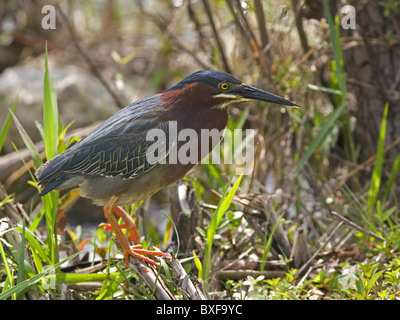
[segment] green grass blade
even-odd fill
[[[50,267],[44,271],[22,282],[8,290],[0,294],[0,300],[4,300],[8,298],[10,296],[17,293],[25,292],[31,288],[33,286],[39,283],[46,276],[60,266],[76,256],[81,252],[78,252]]]
[[[45,137],[45,144],[46,154],[47,160],[51,159],[57,154],[58,138],[58,113],[56,96],[55,91],[51,89],[48,63],[47,44],[46,42],[45,57],[45,66],[44,83],[43,106],[43,121]]]
[[[213,240],[217,228],[223,216],[228,209],[237,190],[239,186],[243,176],[241,175],[237,180],[231,190],[229,190],[230,183],[233,177],[233,174],[228,184],[223,196],[220,201],[217,208],[214,213],[211,219],[210,224],[207,231],[207,241],[204,255],[203,264],[203,278],[205,281],[208,277],[211,265],[211,259]]]
[[[18,119],[12,111],[10,109],[10,112],[13,118],[14,122],[16,126],[25,145],[30,152],[33,159],[36,167],[40,167],[43,163],[37,150],[34,144]]]
[[[44,261],[48,264],[52,263],[51,262],[48,258],[43,248],[46,245],[39,240],[38,240],[33,232],[28,228],[24,230],[26,231],[24,236],[31,247],[32,249],[32,253],[33,253],[37,254],[40,258],[40,259]],[[20,232],[22,234],[23,231],[21,227],[18,227],[7,230],[7,232],[16,231]]]
[[[301,169],[307,160],[309,159],[316,149],[324,140],[331,131],[336,122],[341,115],[344,109],[344,103],[334,110],[324,122],[320,125],[320,129],[318,134],[311,143],[304,155],[300,159],[293,172],[295,175],[298,174]]]
[[[392,170],[389,178],[386,184],[385,185],[385,190],[383,196],[383,201],[384,203],[392,190],[392,188],[397,178],[400,171],[400,153],[396,158],[394,162]]]
[[[11,289],[13,285],[13,269],[9,266],[7,257],[3,247],[2,240],[0,237],[0,252],[2,259],[4,267],[4,270],[7,276],[6,280],[5,280],[2,292],[3,293],[6,291]],[[17,297],[16,296],[14,293],[12,298],[13,300]]]
[[[11,124],[12,119],[12,115],[10,112],[6,117],[0,130],[0,153],[1,151],[8,133],[9,128]],[[19,97],[19,92],[18,92],[11,109],[12,112],[16,112],[15,111]]]
[[[102,281],[106,279],[114,279],[121,274],[117,272],[118,273],[107,273],[85,274],[54,274],[47,276],[50,277],[54,277],[56,281],[55,281],[57,285],[60,285],[64,283],[72,284],[79,283],[98,281]]]
[[[351,130],[350,117],[346,116],[347,112],[346,95],[347,89],[344,74],[344,66],[341,49],[339,28],[340,28],[338,17],[336,15],[334,23],[331,15],[328,2],[323,0],[323,4],[325,15],[327,19],[329,27],[330,39],[332,46],[334,61],[331,78],[333,89],[330,89],[309,85],[313,90],[319,90],[328,92],[333,94],[337,105],[338,105],[321,127],[319,133],[311,143],[305,154],[301,158],[293,171],[293,174],[298,174],[300,170],[316,149],[325,139],[339,118],[345,116],[344,122],[345,120],[344,130],[347,137],[347,150],[352,161],[355,161],[355,150]]]
[[[25,219],[23,219],[23,223],[21,235],[21,239],[19,251],[18,267],[17,280],[17,284],[21,283],[23,280],[24,272],[25,272],[24,268],[25,252],[25,236],[26,226]]]
[[[193,252],[192,252],[196,268],[198,272],[198,277],[202,280],[203,280],[202,276],[203,272],[203,269],[202,264],[200,260],[197,256],[194,250]]]
[[[43,123],[46,154],[47,161],[56,156],[58,151],[59,119],[56,93],[54,87],[51,87],[48,63],[47,44],[46,42],[45,57],[44,90],[43,93]],[[45,211],[47,233],[48,237],[47,240],[49,248],[50,258],[53,264],[58,261],[58,247],[56,230],[57,212],[57,208],[59,191],[53,191],[53,192],[46,194],[42,199]]]
[[[270,250],[276,229],[284,215],[284,213],[278,217],[278,218],[272,229],[264,247],[264,250],[262,258],[262,262],[260,267],[260,271],[264,271],[265,270],[265,266],[268,255],[268,254]],[[264,233],[267,235],[267,232]]]
[[[331,88],[320,86],[312,84],[307,84],[307,87],[312,90],[336,95],[343,96],[343,92],[339,90]]]
[[[388,102],[385,105],[383,116],[381,123],[381,126],[378,143],[376,160],[374,169],[372,173],[371,182],[370,189],[369,187],[367,202],[370,213],[375,207],[381,182],[381,177],[383,165],[384,157],[384,147],[386,132],[387,121],[388,107]]]
[[[47,243],[49,247],[50,258],[53,264],[58,261],[58,245],[56,229],[57,215],[57,211],[58,199],[59,191],[57,190],[49,193],[43,196],[42,199],[45,211],[46,222],[47,234]]]

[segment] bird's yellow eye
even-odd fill
[[[220,88],[223,90],[227,90],[229,87],[228,83],[224,82],[220,84]]]

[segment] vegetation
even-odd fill
[[[339,15],[331,14],[327,1],[323,1],[323,19],[304,22],[310,46],[306,53],[297,32],[306,32],[295,28],[295,18],[290,1],[210,1],[158,1],[156,8],[137,0],[134,5],[112,1],[78,3],[62,1],[57,7],[57,30],[36,33],[49,41],[43,48],[43,120],[36,124],[46,150],[42,154],[16,115],[21,91],[16,97],[0,128],[0,153],[6,140],[13,141],[9,134],[10,127],[15,124],[24,144],[14,147],[16,153],[27,147],[32,160],[23,161],[24,173],[17,179],[33,191],[28,198],[17,200],[16,182],[0,190],[0,299],[37,299],[41,297],[59,299],[155,299],[155,288],[148,286],[141,276],[131,269],[125,269],[112,236],[101,228],[94,230],[91,239],[83,239],[79,226],[61,225],[68,211],[78,210],[71,203],[71,195],[54,191],[39,199],[34,171],[45,161],[62,152],[81,137],[66,137],[75,123],[64,123],[61,115],[63,106],[59,104],[48,61],[60,53],[48,51],[49,42],[65,49],[64,56],[72,64],[78,54],[82,65],[98,79],[120,108],[137,97],[159,92],[194,70],[208,68],[227,71],[256,86],[286,97],[302,106],[297,110],[247,103],[233,106],[226,139],[232,139],[233,129],[256,128],[255,164],[250,175],[237,175],[233,164],[204,164],[197,167],[182,181],[186,191],[184,210],[186,225],[194,225],[187,242],[177,241],[177,256],[192,280],[200,279],[214,299],[301,299],[398,300],[400,296],[400,237],[398,200],[400,153],[393,160],[387,156],[387,129],[390,104],[383,100],[379,135],[375,153],[364,159],[353,133],[357,120],[351,114]],[[142,244],[146,249],[154,245],[166,249],[175,227],[169,218],[166,229],[160,237],[151,221],[141,224]],[[178,300],[186,297],[181,285],[168,264],[162,261],[156,276]],[[142,203],[125,208],[137,218],[145,209]],[[70,54],[58,33],[66,34],[75,49]],[[86,23],[78,28],[76,19],[65,13],[78,12]],[[88,242],[92,245],[91,260],[87,260],[82,250]],[[396,3],[394,8],[384,5],[385,15],[397,14]],[[237,151],[224,148],[220,151],[225,158]],[[326,68],[326,82],[321,81],[319,69]],[[123,97],[127,86],[135,96]],[[105,56],[96,59],[97,50]]]

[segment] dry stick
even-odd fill
[[[126,105],[111,87],[101,74],[92,60],[89,56],[81,46],[78,39],[74,33],[72,26],[69,21],[69,20],[56,1],[57,12],[61,17],[66,27],[75,46],[79,53],[83,58],[89,67],[94,76],[96,77],[110,94],[119,108],[125,107]]]
[[[138,1],[139,8],[143,14],[151,18],[161,30],[163,36],[167,39],[172,38],[172,32],[175,28],[186,8],[187,4],[185,1],[183,4],[173,17],[171,21],[167,26],[155,15],[145,11],[143,6],[142,1]],[[137,92],[143,92],[145,86],[147,82],[150,75],[154,69],[158,58],[158,54],[160,53],[162,46],[161,40],[159,46],[153,50],[153,55],[150,57],[149,62],[144,72],[139,86]]]
[[[263,4],[261,0],[255,0],[254,2],[256,15],[258,23],[261,39],[262,45],[264,49],[268,44],[269,40],[268,34],[266,28],[266,23],[265,19],[264,12]]]
[[[211,63],[205,62],[207,61],[202,61],[198,56],[198,54],[194,52],[189,49],[176,37],[172,34],[169,35],[170,40],[172,40],[181,52],[184,52],[190,55],[202,69],[213,69],[215,66]],[[166,26],[160,23],[159,27],[161,30],[165,30]]]
[[[376,234],[365,229],[348,219],[337,212],[335,211],[329,211],[329,215],[330,215],[336,220],[344,222],[347,225],[351,228],[355,229],[362,232],[363,233],[376,238],[382,241],[385,241],[386,239],[377,235]]]
[[[203,284],[199,282],[192,282],[178,259],[174,257],[172,252],[170,252],[172,258],[166,258],[165,262],[174,276],[181,281],[180,285],[180,289],[186,300],[208,300],[210,297]],[[131,256],[130,258],[129,267],[133,269],[146,283],[150,289],[154,291],[154,296],[159,300],[175,300],[175,298],[169,290],[167,286],[162,279],[157,273],[153,267],[149,267],[145,261]],[[159,251],[156,247],[155,250]],[[120,244],[116,242],[118,246]]]
[[[268,75],[267,68],[266,60],[262,58],[265,57],[261,52],[261,48],[259,47],[257,39],[254,34],[251,27],[250,26],[245,15],[244,14],[242,9],[242,5],[240,0],[236,0],[237,11],[239,12],[240,18],[243,23],[245,28],[244,28],[250,36],[251,38],[252,49],[256,51],[256,56],[260,62],[266,74]]]
[[[238,17],[235,12],[235,10],[231,2],[231,0],[226,0],[227,5],[231,12],[233,17],[234,17],[236,25],[239,27],[240,32],[241,32],[243,37],[247,42],[249,47],[252,48],[252,45],[250,40],[250,36],[247,31],[248,30],[245,30]]]
[[[361,13],[362,16],[376,33],[379,35],[380,39],[382,39],[399,57],[400,55],[400,50],[396,47],[398,44],[398,42],[393,43],[388,40],[386,35],[382,33],[371,18],[364,12]]]
[[[269,45],[270,47],[268,32],[267,34],[266,23],[264,13],[263,2],[260,0],[255,0],[254,3],[255,7],[255,11],[261,40],[261,54],[265,55],[267,77],[270,82],[271,78],[271,71],[272,65],[271,61],[272,61],[270,54]]]
[[[400,40],[400,29],[395,18],[391,15],[391,19],[395,29],[397,36],[398,40]]]
[[[185,270],[179,261],[179,260],[174,257],[171,259],[167,259],[165,260],[175,278],[180,280],[180,286],[181,292],[185,299],[196,300],[206,300],[210,299],[209,293],[206,290],[203,283],[199,281],[192,282]]]
[[[295,21],[296,25],[299,35],[303,50],[305,54],[309,52],[310,48],[308,44],[307,37],[304,31],[301,14],[300,5],[299,6],[300,2],[299,0],[292,0],[292,5],[295,15]],[[308,59],[310,59],[312,54],[308,54]]]
[[[198,43],[201,50],[206,51],[206,49],[203,43],[205,38],[207,37],[203,34],[201,24],[197,18],[195,10],[193,10],[192,5],[192,1],[190,0],[188,0],[188,5],[187,10],[188,8],[188,13],[189,17],[194,24],[195,25],[195,29],[197,32],[199,36],[199,40]]]
[[[3,214],[13,221],[18,222],[19,221],[21,217],[21,213],[19,212],[17,206],[12,202],[8,202],[10,203],[5,203],[1,211],[0,212],[0,218],[2,218]],[[8,195],[5,188],[4,187],[0,181],[0,201],[3,201],[6,197],[7,199]],[[28,218],[27,220],[29,221],[29,216],[24,218]]]
[[[318,249],[311,257],[307,262],[303,264],[303,266],[299,269],[297,271],[294,277],[295,278],[297,278],[304,270],[315,258],[319,253],[327,244],[333,237],[335,235],[336,231],[340,226],[344,224],[344,222],[342,221],[340,221],[328,237],[324,242]]]
[[[173,41],[180,51],[184,52],[190,55],[202,69],[212,69],[215,67],[213,65],[203,61],[198,57],[198,54],[188,49],[178,38],[173,35],[172,31],[175,27],[176,23],[184,12],[181,10],[178,11],[168,26],[160,19],[155,15],[151,13],[145,11],[141,5],[140,7],[143,14],[151,18],[158,27],[163,34],[165,34],[166,39]],[[145,71],[141,82],[139,86],[138,92],[143,91],[145,85],[151,72],[154,68],[161,48],[161,46],[155,50]],[[186,4],[182,5],[186,7]]]
[[[365,161],[356,167],[346,175],[346,177],[342,179],[339,183],[336,189],[340,189],[352,176],[356,174],[374,161],[376,160],[377,154],[374,154],[369,158]],[[400,143],[400,137],[397,138],[397,139],[384,148],[383,153],[384,153],[396,146],[396,145]]]
[[[221,56],[222,62],[223,62],[225,71],[229,73],[232,73],[229,66],[225,53],[225,51],[220,38],[214,22],[214,20],[208,3],[207,0],[202,0],[203,4],[205,8],[208,19],[212,28],[213,33],[216,40],[219,51]]]
[[[385,102],[389,102],[390,101],[387,95],[387,93],[385,87],[383,83],[380,75],[379,70],[375,62],[374,55],[367,36],[365,31],[363,27],[361,27],[360,29],[359,27],[361,37],[362,37],[364,43],[364,47],[366,51],[368,60],[373,73],[375,74],[375,79],[377,83],[379,88],[379,92]],[[365,13],[362,13],[362,16],[365,17]]]
[[[158,276],[156,271],[152,268],[147,265],[144,261],[137,258],[131,256],[130,258],[129,267],[133,269],[146,283],[150,289],[154,291],[154,296],[159,300],[174,300],[174,297],[162,279]]]
[[[230,267],[242,259],[246,256],[252,251],[254,250],[254,247],[250,247],[249,249],[239,255],[239,257],[228,264],[227,265],[220,269],[220,271],[222,271],[229,268]]]
[[[240,18],[237,16],[234,6],[233,8],[232,0],[225,0],[234,18],[237,25],[243,36],[247,41],[249,47],[254,53],[254,57],[260,62],[263,72],[269,79],[270,75],[268,71],[268,67],[263,55],[262,54],[256,38],[250,27],[244,14],[241,8],[240,1],[237,1],[237,7],[238,7],[237,11],[239,12]]]

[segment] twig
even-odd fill
[[[337,212],[335,211],[329,211],[329,215],[336,220],[344,222],[345,224],[351,228],[355,229],[362,232],[363,233],[376,238],[382,241],[385,241],[386,239],[375,234],[376,233],[371,232],[351,221]]]
[[[133,269],[146,283],[150,289],[154,291],[154,296],[159,300],[174,300],[173,296],[164,282],[161,278],[157,276],[157,274],[154,269],[149,267],[144,261],[134,257],[130,257],[129,267]]]
[[[295,17],[295,21],[296,25],[299,35],[302,47],[305,54],[307,54],[310,50],[310,46],[309,48],[307,37],[304,31],[301,14],[300,8],[300,4],[299,0],[292,0],[292,6],[294,11]],[[312,53],[311,53],[307,55],[307,59],[311,59],[312,55]]]
[[[398,46],[398,43],[392,43],[388,40],[386,35],[379,30],[379,29],[371,18],[363,11],[362,13],[361,11],[361,15],[365,20],[378,35],[380,36],[384,43],[386,43],[400,58],[400,50],[395,46]]]
[[[376,160],[377,154],[374,154],[365,161],[356,167],[347,174],[345,178],[343,178],[338,184],[336,189],[340,189],[351,177],[359,172]],[[397,139],[388,145],[384,148],[383,153],[384,153],[396,146],[396,145],[400,143],[400,137],[397,138]]]
[[[4,217],[2,216],[4,211],[4,215],[16,223],[16,222],[20,221],[22,213],[21,215],[19,212],[17,206],[13,203],[5,203],[3,207],[0,210],[0,218]],[[8,197],[8,195],[3,185],[0,182],[0,202],[4,200],[4,199]],[[27,218],[29,222],[29,216],[28,216],[24,218]]]
[[[261,40],[263,48],[264,48],[268,45],[269,41],[268,33],[267,32],[266,27],[266,23],[264,13],[263,2],[260,0],[255,0],[254,3],[255,7],[255,11],[258,23],[259,30],[260,32]]]
[[[64,23],[76,48],[85,61],[89,67],[94,76],[100,81],[105,88],[110,94],[119,108],[125,107],[126,105],[111,87],[108,83],[103,77],[92,60],[89,56],[81,46],[75,34],[67,16],[65,14],[56,1],[57,12],[60,16]]]
[[[336,231],[340,226],[344,224],[344,222],[342,221],[340,221],[328,237],[324,242],[311,257],[307,262],[303,264],[303,266],[299,269],[297,271],[294,277],[295,278],[296,278],[302,274],[305,268],[307,268],[309,265],[316,257],[319,253],[327,244],[333,237],[335,235]]]
[[[373,73],[375,76],[376,83],[378,84],[379,90],[380,93],[384,101],[386,102],[390,101],[387,95],[386,89],[382,81],[379,70],[375,62],[374,54],[365,31],[363,27],[361,27],[360,29],[359,27],[361,37],[362,37],[364,43],[364,47],[366,51],[368,60]],[[362,15],[365,19],[366,16],[363,12]]]
[[[186,1],[174,15],[171,21],[168,25],[165,23],[157,16],[152,13],[145,11],[144,7],[141,0],[137,2],[143,15],[147,16],[152,19],[154,23],[158,26],[162,34],[161,36],[174,41],[181,51],[183,51],[191,55],[196,61],[200,65],[205,69],[209,69],[198,57],[184,46],[177,38],[173,36],[173,31],[180,20],[186,9],[187,3]],[[153,50],[153,55],[149,58],[149,62],[144,72],[137,92],[142,92],[152,71],[153,71],[157,61],[158,61],[158,56],[162,48],[162,44],[161,40],[159,46]]]
[[[198,281],[192,282],[185,270],[179,261],[179,260],[174,257],[171,259],[165,259],[166,263],[169,267],[174,276],[179,280],[181,292],[186,300],[209,300],[210,297],[202,282]]]
[[[218,47],[221,57],[224,67],[225,71],[229,73],[232,73],[229,66],[225,53],[225,51],[220,38],[214,22],[213,16],[207,0],[202,0],[203,4],[205,8],[206,12],[208,18]]]
[[[253,250],[254,250],[254,247],[250,247],[249,249],[239,255],[239,257],[228,264],[221,269],[220,271],[222,271],[229,268],[230,267],[235,264],[240,260],[244,258],[246,256]]]
[[[197,20],[196,12],[193,8],[192,5],[192,1],[190,0],[188,0],[187,8],[189,17],[194,24],[195,25],[195,29],[197,32],[199,36],[199,40],[198,43],[201,50],[206,51],[204,44],[204,39],[206,39],[206,37],[203,33],[202,30],[201,25],[198,19]]]
[[[258,42],[242,10],[240,1],[236,1],[237,5],[237,9],[235,10],[231,0],[225,0],[233,16],[238,27],[242,34],[244,39],[246,39],[249,47],[254,53],[254,57],[259,61],[262,68],[263,72],[268,79],[270,79],[270,73],[268,69],[267,58],[262,52],[261,48],[259,47]],[[239,13],[239,16],[236,14],[236,10]]]

